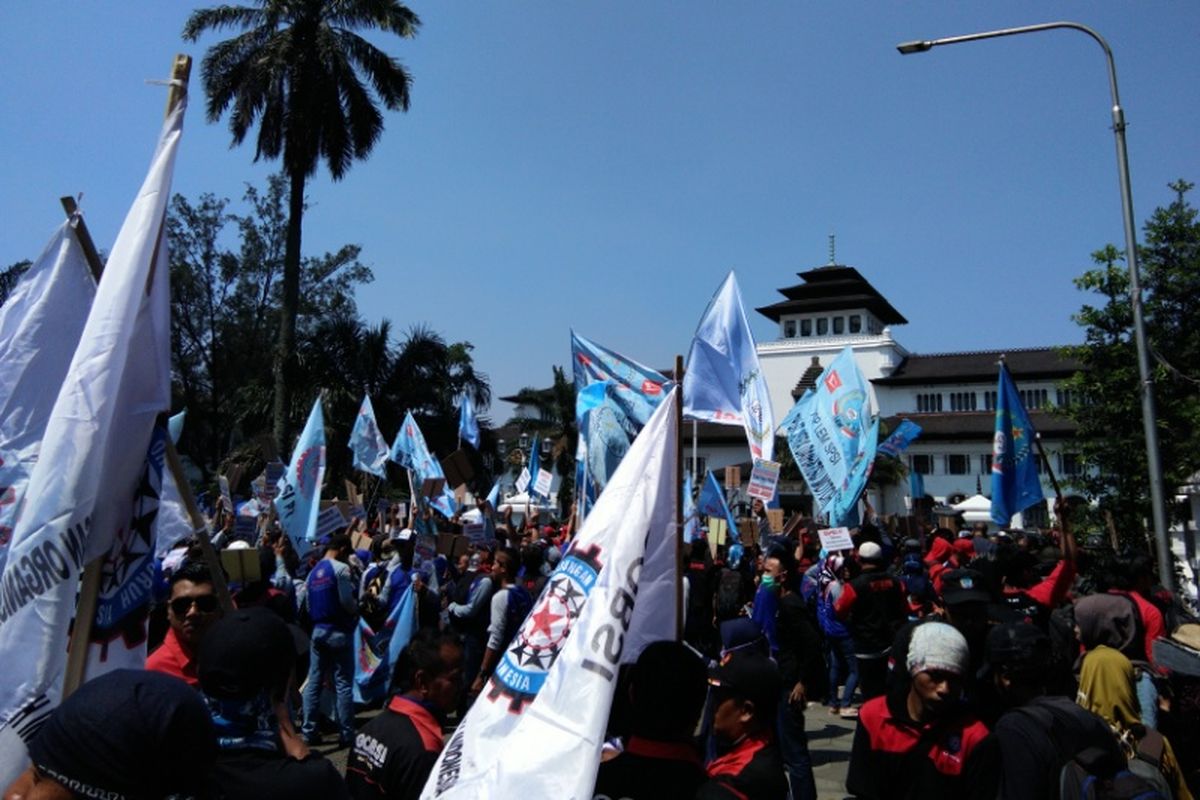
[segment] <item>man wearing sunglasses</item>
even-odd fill
[[[161,646],[148,656],[146,669],[162,672],[179,678],[196,688],[199,684],[196,655],[199,644],[209,629],[221,616],[211,574],[207,566],[198,562],[187,562],[172,574],[170,584],[170,598],[168,602],[168,616],[169,628]]]

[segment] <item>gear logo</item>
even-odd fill
[[[537,695],[545,681],[546,674],[560,653],[597,579],[602,566],[599,560],[601,550],[593,544],[585,548],[573,547],[564,557],[506,653],[496,668],[487,688],[487,698],[494,703],[502,695],[507,698],[509,713],[520,714]]]

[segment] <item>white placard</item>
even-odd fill
[[[516,482],[516,488],[518,492],[525,492],[529,485],[531,480],[531,475],[527,467],[522,469],[522,471]]]
[[[550,471],[540,468],[534,488],[534,493],[542,497],[547,497],[549,494],[553,477]]]
[[[755,459],[749,481],[747,492],[749,496],[768,501],[774,497],[780,474],[781,463],[760,459]]]
[[[822,547],[828,552],[832,552],[842,550],[853,550],[854,546],[849,528],[845,527],[839,527],[835,528],[818,530],[818,533]]]

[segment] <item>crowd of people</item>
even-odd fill
[[[684,547],[684,640],[653,643],[621,674],[598,770],[594,798],[817,798],[807,734],[815,715],[831,715],[855,728],[844,790],[858,798],[1190,797],[1200,778],[1200,680],[1158,664],[1155,642],[1174,635],[1195,637],[1192,618],[1173,596],[1156,589],[1150,558],[1080,548],[1067,528],[1049,534],[914,526],[906,539],[890,521],[867,517],[847,551],[825,552],[813,524],[789,525],[789,533],[773,532],[757,505],[752,540],[716,545],[704,534]],[[390,511],[335,532],[302,556],[275,525],[263,525],[255,543],[235,543],[227,520],[217,519],[217,545],[256,551],[259,568],[231,583],[233,608],[222,608],[216,577],[197,542],[184,542],[163,560],[146,670],[119,670],[91,681],[64,701],[30,746],[31,766],[4,797],[417,798],[451,728],[467,714],[572,540],[572,525],[494,514],[485,502],[479,509],[486,531],[473,547],[421,559],[416,538],[438,528],[431,514],[403,521]],[[413,604],[413,635],[385,677],[386,689],[378,700],[356,698],[355,629],[382,627],[406,596]],[[334,746],[348,751],[344,775],[328,757]],[[364,704],[378,712],[356,725]]]

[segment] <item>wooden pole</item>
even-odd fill
[[[683,642],[684,626],[683,587],[683,508],[682,485],[683,460],[682,431],[683,397],[682,386],[684,365],[682,355],[677,355],[675,361],[675,380],[676,384],[674,410],[675,417],[674,478],[675,504],[674,514],[675,568],[675,611],[676,639]]]
[[[83,683],[86,664],[87,648],[96,612],[104,556],[85,565],[82,575],[74,622],[68,642],[68,659],[64,677],[63,694],[64,699]],[[98,252],[82,218],[74,197],[61,197],[60,202],[71,222],[71,226],[80,244],[93,276],[98,283],[101,279],[103,268]],[[175,55],[165,117],[169,115],[179,101],[185,96],[191,68],[191,56]],[[223,573],[214,574],[214,580],[220,579],[223,586]],[[182,492],[188,485],[178,480]],[[173,448],[168,440],[168,453],[173,452]]]

